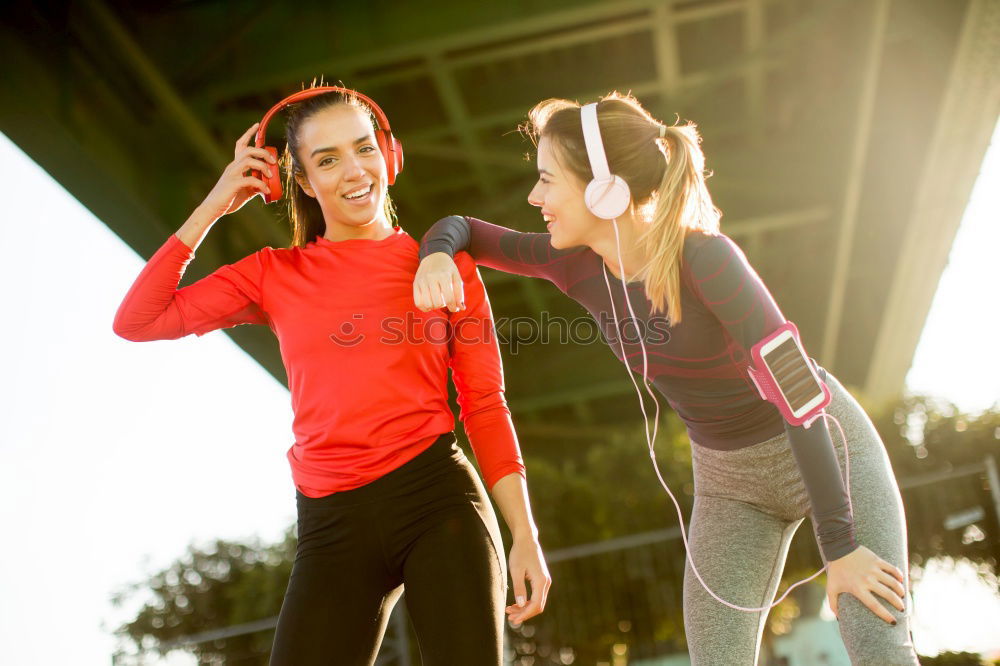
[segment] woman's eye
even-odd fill
[[[324,166],[328,161],[333,159],[332,157],[329,157],[322,159],[318,166]]]
[[[367,149],[368,151],[373,152],[375,151],[375,148],[373,146],[367,145],[365,146],[363,146],[361,150],[364,151]]]

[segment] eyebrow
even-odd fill
[[[324,148],[319,148],[313,151],[310,155],[311,158],[319,153],[330,152],[339,152],[339,149],[335,147],[322,147]],[[357,145],[363,142],[372,140],[372,135],[369,134],[354,140],[353,144]]]

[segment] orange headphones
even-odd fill
[[[277,160],[278,156],[276,148],[264,145],[267,125],[272,117],[286,106],[319,95],[332,92],[342,92],[354,95],[370,107],[375,117],[377,124],[375,138],[386,165],[389,185],[394,183],[396,175],[403,169],[403,154],[401,144],[392,134],[387,117],[375,102],[366,96],[356,91],[338,86],[321,86],[304,90],[290,95],[271,108],[264,116],[256,133],[255,146],[264,148]],[[279,170],[273,168],[271,177],[267,177],[256,170],[252,170],[251,175],[265,181],[270,188],[270,193],[262,193],[265,203],[272,203],[282,198],[282,188]]]

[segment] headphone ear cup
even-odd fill
[[[390,145],[388,139],[384,130],[378,129],[375,132],[376,141],[384,162],[386,166],[388,183],[390,185],[394,183],[393,162],[393,158]]]
[[[251,176],[258,178],[266,182],[270,189],[270,193],[266,192],[262,193],[264,201],[268,204],[282,199],[282,189],[280,168],[277,162],[278,158],[277,151],[274,147],[264,146],[264,149],[277,161],[271,168],[272,175],[269,177],[256,170],[251,170]]]
[[[592,180],[588,185],[584,193],[586,207],[597,217],[610,220],[621,216],[628,208],[630,204],[630,191],[626,182],[620,176],[612,175],[610,179]]]
[[[395,160],[395,172],[397,175],[402,171],[404,162],[401,142],[393,136],[392,141],[394,148],[393,152]]]
[[[391,133],[384,130],[380,129],[376,131],[376,139],[386,165],[388,185],[393,185],[395,181],[396,176],[402,167],[402,160],[401,147],[398,141],[393,137]]]

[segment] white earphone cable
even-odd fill
[[[649,385],[648,374],[648,359],[644,341],[644,331],[640,331],[639,324],[630,301],[623,263],[617,217],[612,222],[615,234],[619,272],[628,309],[636,328],[643,357],[643,383],[656,406],[656,414],[651,435],[643,396],[634,377],[626,355],[622,332],[618,326],[618,318],[606,266],[602,257],[602,268],[607,287],[623,361],[639,398],[640,406],[644,419],[645,431],[649,451],[657,477],[675,506],[687,559],[695,576],[704,589],[716,600],[726,606],[738,610],[748,612],[768,611],[785,599],[793,589],[814,579],[827,570],[828,564],[809,577],[793,584],[776,600],[768,606],[756,607],[743,607],[724,600],[711,590],[702,578],[695,565],[688,542],[682,511],[677,500],[663,479],[656,460],[654,447],[659,417],[659,404],[654,393]],[[848,497],[849,512],[854,513],[850,497],[850,477],[849,456],[845,434],[838,420],[824,411],[819,414],[825,419],[833,420],[839,431],[844,444],[845,466],[845,481]]]

